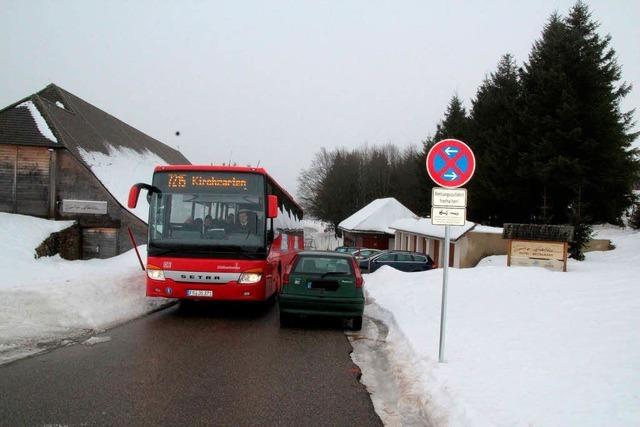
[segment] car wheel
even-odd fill
[[[360,331],[362,327],[363,316],[357,316],[352,318],[352,328],[350,328],[354,331]]]

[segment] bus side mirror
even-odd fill
[[[137,183],[132,186],[129,192],[127,207],[132,209],[136,208],[139,196],[140,189],[145,189],[150,193],[148,194],[155,192],[160,193],[160,189],[151,185],[143,183]]]
[[[130,209],[136,208],[139,196],[140,188],[140,184],[136,184],[131,187],[131,188],[129,192],[128,200],[128,204],[127,204]]]
[[[278,197],[274,195],[268,195],[267,197],[268,201],[268,205],[267,216],[269,218],[276,218],[278,215]]]

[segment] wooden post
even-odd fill
[[[18,158],[18,146],[15,146],[14,168],[13,183],[12,189],[13,203],[13,213],[17,213],[17,180]]]
[[[57,150],[50,148],[49,151],[50,155],[49,164],[49,216],[50,219],[55,219],[56,209],[56,192],[57,170]]]

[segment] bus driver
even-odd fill
[[[250,221],[250,214],[255,214],[245,209],[239,211],[238,218],[238,223],[237,227],[238,231],[242,232],[251,233],[255,233],[256,231],[255,216],[254,221]]]

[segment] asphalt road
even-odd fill
[[[269,425],[359,426],[382,425],[374,410],[366,389],[358,381],[358,370],[349,357],[351,349],[338,321],[309,320],[293,328],[279,329],[277,307],[223,305],[186,307],[174,306],[100,334],[110,337],[110,341],[90,346],[77,344],[0,367],[0,425],[20,426],[25,425],[231,425],[236,426]]]

